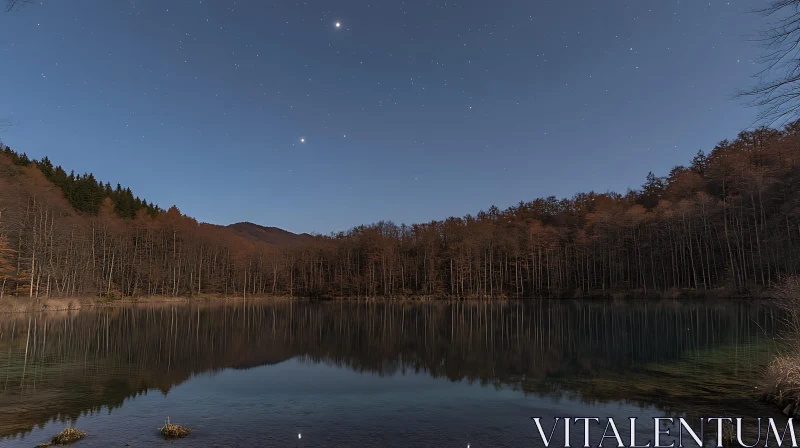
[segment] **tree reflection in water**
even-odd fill
[[[197,374],[228,368],[241,369],[278,363],[293,358],[385,375],[409,372],[516,388],[525,393],[570,394],[583,400],[624,401],[661,407],[665,412],[695,410],[699,413],[725,410],[749,397],[781,319],[774,308],[759,303],[731,301],[717,303],[662,301],[619,302],[566,300],[518,302],[436,302],[346,301],[319,303],[300,301],[235,301],[204,304],[172,304],[86,309],[74,312],[0,316],[0,436],[23,434],[54,419],[70,422],[83,414],[122,406],[126,399],[156,388],[166,395],[172,387]]]

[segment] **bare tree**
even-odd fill
[[[31,4],[36,3],[36,0],[6,0],[7,5],[6,8],[7,11],[11,11],[16,10],[22,7],[26,4]]]
[[[797,118],[800,111],[800,43],[800,0],[772,0],[767,7],[755,12],[774,18],[768,29],[759,33],[755,40],[763,45],[764,49],[761,59],[763,69],[754,76],[758,81],[751,89],[739,92],[738,96],[752,98],[751,105],[761,109],[756,120],[766,125],[784,124]]]

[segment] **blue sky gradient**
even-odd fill
[[[16,123],[0,136],[12,148],[36,158],[48,155],[54,163],[132,188],[134,193],[165,208],[176,203],[184,214],[221,225],[245,220],[298,232],[327,233],[381,220],[411,223],[475,213],[494,204],[501,208],[541,196],[568,196],[581,191],[621,191],[641,185],[648,170],[664,176],[671,167],[752,125],[757,112],[732,96],[752,83],[761,49],[750,39],[768,20],[750,11],[764,4],[755,0],[703,1],[425,1],[155,1],[51,0],[0,15],[0,115]]]

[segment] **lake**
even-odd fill
[[[777,408],[754,400],[761,370],[776,348],[775,336],[782,326],[782,315],[768,304],[752,301],[605,301],[451,302],[345,301],[331,302],[234,300],[203,303],[134,305],[49,313],[0,315],[0,446],[31,447],[47,441],[70,423],[90,434],[75,447],[150,446],[425,447],[502,447],[543,446],[532,417],[543,417],[548,433],[554,417],[612,417],[625,424],[629,417],[702,416],[780,417]],[[187,439],[164,442],[157,430],[167,418],[194,431]],[[637,428],[645,442],[653,437],[653,428]],[[576,427],[573,437],[582,443],[583,430]],[[591,428],[602,435],[603,425]]]

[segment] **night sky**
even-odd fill
[[[0,115],[16,124],[0,135],[5,144],[36,159],[47,155],[55,164],[132,188],[134,193],[165,208],[173,204],[200,221],[223,224],[247,220],[292,231],[327,233],[381,220],[411,223],[475,213],[494,204],[501,208],[542,196],[570,196],[579,191],[621,191],[641,185],[650,169],[659,175],[751,125],[757,111],[732,98],[737,90],[751,85],[761,50],[751,39],[767,20],[748,12],[765,4],[759,0],[703,1],[373,0],[243,1],[48,0],[0,15]]]

